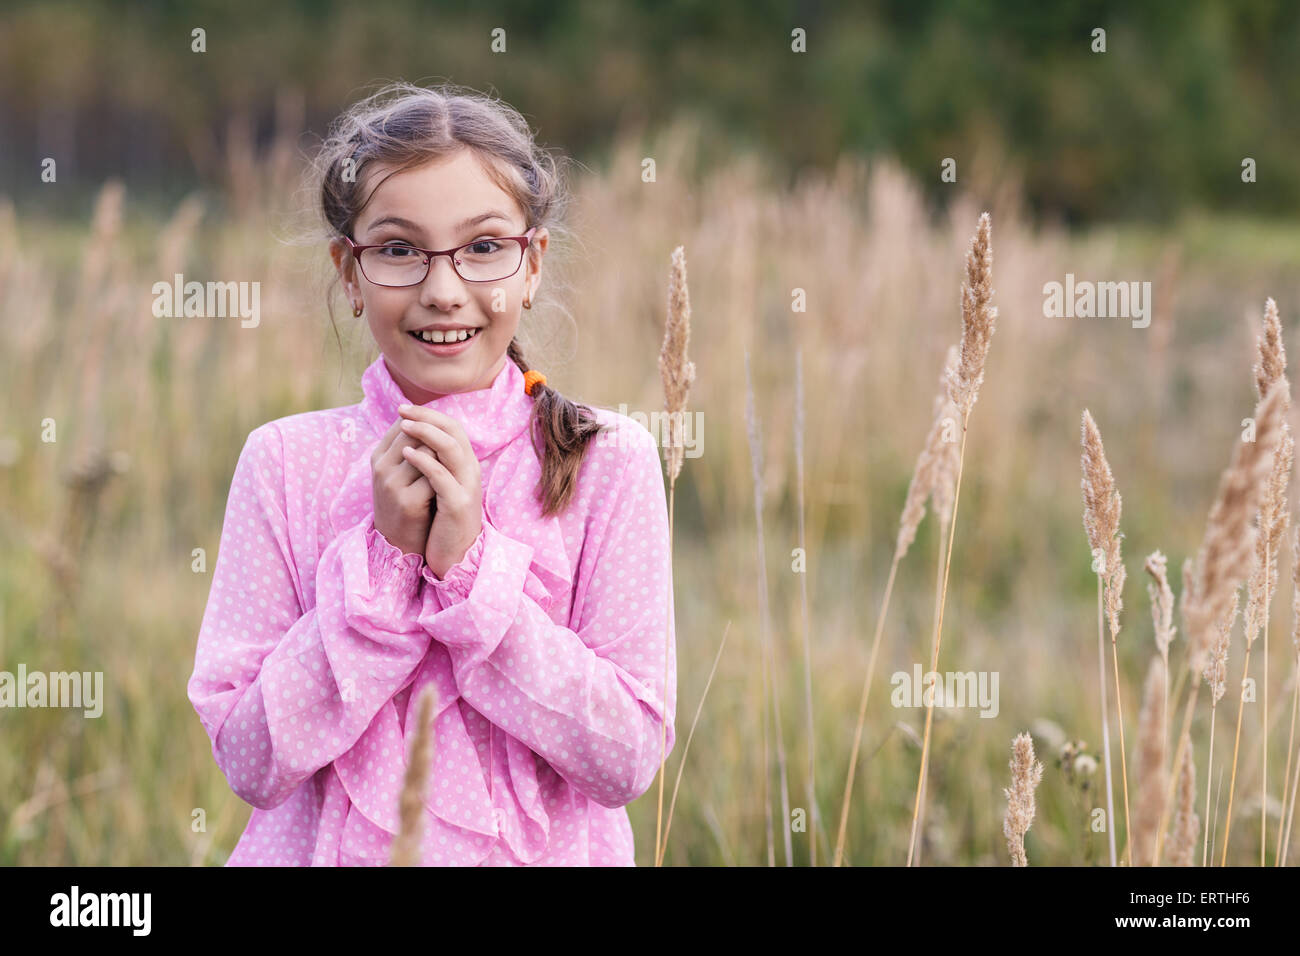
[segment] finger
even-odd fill
[[[403,427],[404,433],[419,436],[422,442],[434,452],[437,459],[444,464],[456,481],[464,488],[474,487],[479,480],[477,455],[461,422],[449,415],[427,407],[407,404],[399,407],[399,412],[412,423]]]
[[[426,480],[422,472],[407,458],[405,453],[406,449],[416,450],[425,447],[419,439],[399,431],[393,443],[393,452],[399,459],[392,467],[400,476],[401,482],[406,486]],[[434,452],[434,458],[439,457]]]
[[[377,476],[381,476],[399,490],[406,490],[416,483],[426,480],[421,472],[402,455],[402,447],[414,447],[420,443],[401,432],[401,425],[403,420],[399,417],[377,443],[372,456],[372,472]]]
[[[433,489],[435,494],[441,497],[451,497],[463,490],[451,473],[433,454],[428,448],[421,447],[403,450],[408,461],[422,473]]]
[[[411,486],[426,480],[423,474],[408,460],[404,458],[402,462],[395,466],[393,480],[400,488],[409,490]]]
[[[440,427],[423,421],[405,420],[401,426],[402,433],[407,436],[428,447],[445,466],[455,475],[459,475],[464,463],[464,454],[455,437]]]
[[[409,490],[411,486],[424,481],[427,487],[427,480],[422,472],[407,458],[405,453],[409,450],[417,450],[425,447],[417,440],[407,435],[399,435],[392,445],[396,454],[401,456],[400,460],[388,468],[386,472],[396,487],[403,490]]]
[[[441,426],[452,432],[467,437],[462,425],[456,418],[434,409],[425,406],[406,404],[397,406],[399,413],[402,417],[414,420],[422,420]]]
[[[424,406],[412,405],[399,406],[399,414],[405,418],[417,421],[423,421],[441,428],[453,436],[457,443],[468,453],[472,454],[472,447],[467,433],[459,420],[442,412]]]
[[[384,470],[398,470],[404,461],[402,447],[418,445],[419,441],[406,434],[402,427],[404,419],[398,419],[391,428],[396,433],[379,460],[379,467]]]
[[[372,467],[377,466],[385,454],[389,451],[394,440],[401,432],[401,423],[404,419],[398,418],[380,438],[376,444],[371,456]]]
[[[432,486],[428,480],[414,465],[409,465],[416,476],[415,480],[409,485],[401,489],[397,496],[399,501],[422,504],[428,506],[434,497],[434,492]]]

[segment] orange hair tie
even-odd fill
[[[524,376],[526,394],[532,395],[534,386],[539,383],[545,384],[547,380],[545,375],[541,372],[536,370],[528,370]]]

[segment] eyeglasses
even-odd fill
[[[424,283],[434,258],[445,255],[451,258],[454,270],[463,280],[473,282],[489,282],[500,281],[514,275],[522,264],[524,253],[537,227],[532,227],[523,236],[482,238],[455,248],[443,251],[430,250],[404,244],[361,245],[344,236],[365,278],[373,284],[388,287],[408,287]]]

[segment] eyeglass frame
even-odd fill
[[[445,255],[451,259],[453,270],[462,281],[479,283],[486,282],[499,282],[514,276],[522,266],[533,234],[539,227],[533,226],[524,235],[505,237],[493,236],[480,238],[448,250],[439,251],[426,249],[407,244],[395,244],[390,242],[375,244],[358,244],[346,235],[342,237],[348,245],[363,276],[371,284],[386,288],[411,288],[422,284],[428,277],[432,269],[433,259]],[[470,279],[460,273],[456,263],[455,254],[468,247],[484,241],[495,241],[504,242],[513,240],[520,242],[521,255],[519,264],[514,271],[503,277],[488,280]],[[375,282],[366,275],[360,261],[360,254],[369,248],[386,248],[389,247],[401,248],[419,252],[425,256],[424,264],[426,268],[425,275],[418,281],[396,286]]]

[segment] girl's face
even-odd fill
[[[364,305],[369,327],[391,374],[411,402],[422,405],[445,394],[489,388],[507,360],[506,351],[517,330],[524,298],[535,296],[548,234],[544,228],[536,230],[517,273],[494,283],[465,281],[457,274],[448,256],[433,257],[426,279],[419,285],[395,288],[373,284],[361,273],[343,240],[332,240],[331,254],[350,302]],[[385,168],[370,169],[362,190],[378,178],[382,180],[358,218],[352,237],[357,244],[403,244],[442,251],[481,239],[525,235],[526,219],[516,202],[486,175],[471,150],[462,149],[453,156],[390,175]],[[437,355],[411,333],[432,328],[454,327],[477,330],[455,355]]]

